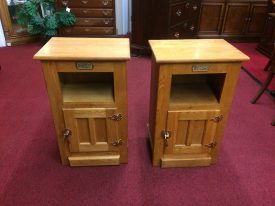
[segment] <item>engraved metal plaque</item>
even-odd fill
[[[92,70],[94,67],[94,65],[90,62],[76,62],[76,68],[80,70]]]
[[[194,66],[193,64],[192,71],[195,72],[207,72],[209,68],[209,66],[204,64],[195,64]]]

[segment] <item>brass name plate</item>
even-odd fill
[[[193,64],[192,71],[195,72],[207,72],[209,70],[209,66],[208,65],[200,64],[195,64],[194,66]]]
[[[92,70],[94,67],[94,65],[90,62],[76,62],[76,68],[80,70]]]

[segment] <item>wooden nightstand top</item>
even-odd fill
[[[149,40],[149,43],[152,49],[156,59],[156,63],[168,63],[201,62],[235,62],[248,61],[249,57],[224,40],[222,39],[193,39],[191,40]]]
[[[58,37],[54,37],[49,40],[50,41],[46,44],[35,54],[34,59],[45,60],[99,60],[103,60],[107,61],[110,60],[114,61],[129,60],[130,58],[130,50],[129,39],[125,38],[72,38]]]

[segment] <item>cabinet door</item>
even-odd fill
[[[228,3],[226,7],[225,15],[223,24],[222,33],[222,34],[227,35],[243,35],[245,31],[246,27],[246,24],[249,18],[249,12],[250,4],[248,3]]]
[[[224,12],[224,3],[202,3],[201,6],[201,12],[199,21],[199,25],[198,34],[201,35],[218,35],[220,32],[221,27],[222,23],[222,16]]]
[[[168,111],[167,127],[167,131],[171,131],[170,136],[164,149],[164,154],[201,154],[206,153],[210,154],[212,147],[215,147],[215,135],[217,124],[217,118],[220,113],[220,110],[210,110],[212,111],[204,110],[188,110],[184,111]]]
[[[248,24],[246,33],[249,34],[256,35],[260,35],[263,33],[266,20],[267,14],[267,5],[265,4],[252,4],[251,7],[251,11],[250,16],[248,20]]]
[[[115,113],[115,109],[89,109],[75,108],[73,109],[63,109],[65,124],[67,129],[69,129],[71,134],[68,138],[69,144],[69,148],[70,152],[97,152],[118,151],[118,147],[114,145],[115,141],[119,141],[118,134],[118,121],[113,120],[112,118]]]

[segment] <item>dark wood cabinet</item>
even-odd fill
[[[249,15],[249,11],[250,5],[249,3],[228,3],[226,7],[225,15],[223,24],[222,33],[221,31],[222,34],[231,35],[242,35],[245,31],[245,26],[247,21],[246,21]]]
[[[221,3],[205,2],[201,3],[201,9],[199,21],[199,27],[198,32],[199,30],[199,35],[203,36],[204,35],[210,35],[212,36],[219,35],[221,26],[222,24],[222,17],[224,12],[224,8],[225,4],[223,3]]]
[[[148,39],[168,39],[195,38],[197,31],[197,24],[200,8],[200,0],[136,0],[132,0],[132,7],[133,8],[132,15],[132,21],[133,25],[132,30],[132,43],[144,46],[148,46]]]
[[[199,21],[198,38],[209,38],[217,37],[226,38],[240,38],[244,39],[253,38],[258,38],[263,34],[266,18],[268,5],[266,0],[252,1],[240,1],[236,0],[230,1],[216,1],[206,0],[202,2],[201,7]]]
[[[267,15],[267,5],[265,4],[251,4],[250,14],[250,18],[247,25],[246,34],[251,35],[260,35],[263,33]]]
[[[116,30],[115,7],[115,0],[84,0],[80,1],[76,0],[57,0],[56,5],[58,9],[64,9],[65,6],[71,8],[71,12],[77,17],[77,23],[72,27],[64,28],[59,31],[62,36],[108,36],[116,34]]]
[[[148,47],[148,39],[175,39],[198,38],[220,38],[244,40],[259,40],[264,31],[264,27],[268,10],[268,0],[132,0],[132,43],[135,45]]]
[[[230,35],[234,35],[259,36],[263,33],[266,16],[267,10],[267,4],[255,3],[228,3],[226,7],[225,18],[223,25],[222,34]]]

